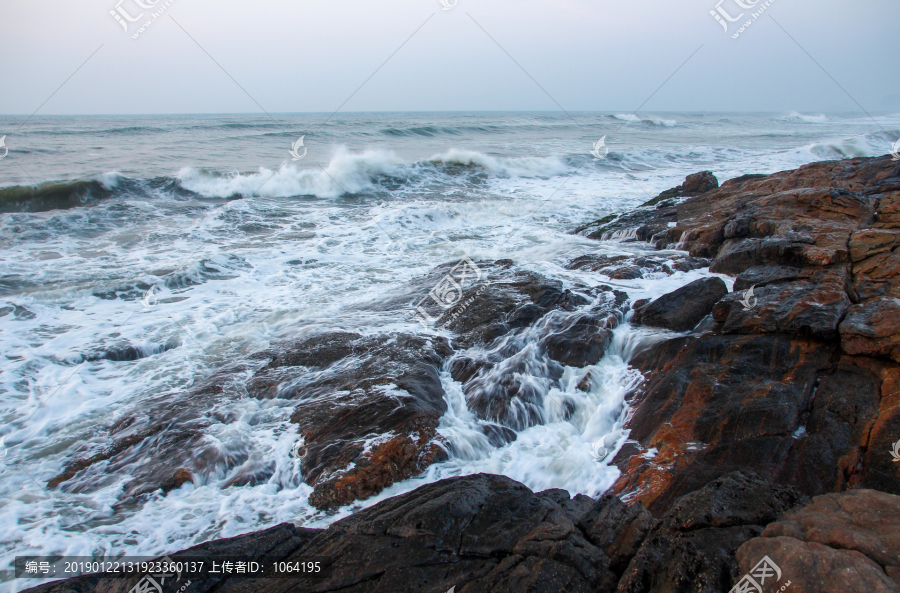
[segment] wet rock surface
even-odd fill
[[[659,201],[606,224],[605,239],[634,235],[659,248],[682,247],[693,257],[710,259],[710,271],[736,276],[732,293],[719,297],[712,307],[713,323],[704,325],[706,333],[656,344],[631,362],[647,379],[632,396],[631,439],[615,460],[624,473],[613,489],[630,500],[641,500],[654,512],[665,512],[677,497],[731,471],[743,468],[811,496],[863,487],[900,494],[900,469],[883,454],[899,435],[897,400],[900,328],[897,324],[898,245],[900,165],[886,157],[810,164],[794,171],[735,179],[695,196],[684,197],[683,185],[660,195]],[[647,324],[646,311],[677,296],[676,292],[637,308],[631,322]]]
[[[595,499],[554,489],[536,493],[507,477],[483,474],[446,479],[384,501],[338,521],[326,529],[303,529],[286,523],[259,532],[207,543],[167,555],[174,561],[187,557],[253,557],[265,564],[318,559],[330,567],[330,576],[322,579],[213,577],[192,579],[191,588],[198,591],[396,592],[467,593],[502,591],[532,593],[567,591],[624,593],[728,591],[758,554],[771,556],[792,579],[797,563],[779,542],[789,539],[797,545],[818,546],[839,554],[849,552],[870,560],[866,567],[874,576],[872,582],[881,583],[896,561],[896,528],[900,515],[895,496],[861,491],[849,500],[845,494],[808,500],[792,487],[774,484],[749,473],[734,471],[678,499],[668,512],[655,517],[640,504],[626,504],[610,494]],[[129,592],[141,575],[112,580],[87,576],[41,585],[28,591],[36,593],[79,592]],[[816,576],[817,564],[805,573],[807,580]],[[831,568],[844,566],[831,560]]]
[[[728,287],[722,279],[714,277],[696,280],[637,309],[632,318],[633,323],[668,329],[674,331],[687,331],[694,328],[702,319],[712,311],[714,305],[721,299],[728,294]]]
[[[516,439],[515,431],[544,421],[544,396],[559,383],[566,366],[582,367],[600,361],[628,306],[628,295],[612,288],[564,287],[562,282],[515,268],[511,261],[465,262],[440,266],[378,302],[359,308],[367,315],[399,311],[411,318],[417,302],[433,325],[449,335],[384,332],[371,335],[308,328],[214,374],[186,392],[160,394],[141,409],[126,415],[110,429],[107,446],[77,456],[48,484],[52,487],[81,488],[105,467],[118,468],[149,457],[125,487],[123,499],[172,490],[211,473],[224,476],[223,487],[260,483],[275,472],[274,464],[232,456],[205,437],[205,429],[217,420],[216,403],[224,399],[250,398],[296,402],[289,420],[298,427],[294,450],[305,482],[314,488],[308,502],[320,509],[332,509],[372,496],[446,458],[451,447],[436,431],[447,406],[440,374],[445,369],[462,384],[470,409],[484,422],[482,429],[489,444],[499,448]],[[455,291],[450,308],[432,297],[440,286]]]

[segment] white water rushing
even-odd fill
[[[487,441],[457,382],[442,374],[448,409],[438,430],[452,445],[452,458],[372,498],[328,516],[307,505],[310,492],[290,451],[297,439],[292,401],[222,397],[203,431],[203,453],[215,460],[210,471],[178,489],[125,503],[120,499],[130,468],[108,468],[105,462],[54,490],[45,486],[72,459],[100,453],[111,443],[109,428],[149,402],[174,396],[221,367],[303,332],[339,329],[368,334],[390,331],[423,332],[409,312],[376,313],[359,308],[434,267],[467,254],[475,260],[513,259],[518,266],[573,285],[599,286],[609,279],[595,273],[564,269],[567,262],[585,253],[635,253],[648,248],[634,243],[592,241],[569,234],[580,223],[634,207],[698,170],[711,169],[721,181],[747,173],[770,173],[824,158],[885,153],[890,144],[869,121],[835,115],[577,115],[587,134],[565,117],[552,114],[354,114],[306,136],[311,156],[299,164],[286,160],[291,142],[317,122],[293,115],[291,139],[265,119],[248,116],[180,118],[149,122],[144,118],[36,119],[20,134],[19,164],[40,180],[97,179],[110,196],[88,196],[84,206],[36,213],[0,213],[0,430],[3,479],[0,483],[0,590],[14,592],[35,583],[14,580],[9,568],[15,555],[155,555],[289,521],[321,527],[359,508],[443,477],[479,472],[503,473],[535,489],[560,488],[596,496],[611,486],[619,472],[609,462],[625,440],[626,394],[641,379],[627,361],[663,333],[619,325],[605,358],[588,368],[570,368],[543,399],[543,423],[518,432],[516,441],[495,449]],[[656,297],[710,273],[699,270],[614,282],[633,299]],[[136,360],[89,360],[92,354],[132,346],[148,355]],[[587,150],[605,133],[610,155],[594,162]],[[49,139],[80,157],[67,159],[40,152]],[[222,136],[231,134],[246,148],[238,155],[223,148]],[[140,299],[152,285],[157,292],[157,306],[144,307]],[[172,144],[166,159],[154,158],[153,146]],[[266,476],[245,485],[230,485],[234,477]],[[592,379],[589,393],[574,388],[587,373]],[[121,135],[115,131],[143,127],[144,136]],[[897,116],[881,121],[889,129],[900,127]]]

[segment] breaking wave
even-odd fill
[[[109,172],[91,179],[60,182],[48,182],[33,186],[11,186],[0,189],[0,212],[40,212],[58,209],[66,209],[81,206],[93,201],[108,198],[125,178],[117,172]]]
[[[881,156],[890,152],[892,139],[897,137],[900,131],[895,130],[885,133],[881,132],[819,142],[804,146],[801,150],[810,153],[818,159],[834,159]]]
[[[360,153],[352,153],[341,147],[326,167],[311,166],[302,168],[292,164],[286,164],[275,170],[262,167],[255,173],[221,174],[191,167],[182,168],[176,176],[181,187],[207,197],[227,198],[237,196],[291,197],[296,196],[335,197],[342,195],[379,191],[385,182],[400,183],[427,180],[442,175],[452,175],[458,168],[474,168],[498,177],[548,177],[565,173],[569,169],[559,158],[549,157],[496,158],[478,152],[455,149],[432,157],[424,162],[407,163],[391,151],[371,150]]]

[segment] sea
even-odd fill
[[[238,535],[285,522],[320,528],[358,509],[445,477],[482,472],[504,474],[538,491],[552,487],[596,497],[612,485],[619,473],[610,459],[626,440],[627,395],[641,380],[627,360],[666,332],[619,325],[605,358],[589,369],[595,381],[587,394],[574,389],[586,369],[569,369],[553,390],[575,402],[577,414],[562,413],[548,395],[542,422],[519,431],[515,441],[499,448],[487,445],[459,384],[442,372],[448,408],[438,431],[452,445],[450,458],[368,500],[326,514],[311,507],[298,460],[290,454],[297,437],[290,400],[222,399],[202,437],[217,459],[181,488],[122,501],[132,465],[75,477],[52,489],[46,485],[72,461],[110,446],[109,428],[153,398],[174,397],[230,362],[248,357],[303,331],[449,333],[418,322],[411,308],[377,315],[363,307],[444,263],[512,259],[516,266],[570,284],[597,286],[610,280],[597,273],[566,269],[567,261],[588,253],[640,253],[649,247],[633,242],[589,240],[572,232],[582,223],[636,207],[697,171],[710,170],[722,181],[749,173],[773,173],[816,161],[888,154],[900,133],[900,114],[744,113],[557,112],[264,114],[0,117],[0,239],[0,591],[15,592],[39,582],[13,578],[13,558],[24,555],[116,557],[160,555],[213,539]],[[704,269],[616,282],[632,299],[653,298],[710,273]],[[235,476],[268,467],[263,480],[235,486]],[[117,360],[96,356],[114,350]]]

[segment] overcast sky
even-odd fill
[[[145,16],[126,30],[110,13],[120,0],[0,0],[0,114],[30,114],[45,102],[38,114],[227,113],[262,112],[257,103],[269,112],[332,112],[361,86],[342,111],[558,110],[556,102],[569,111],[633,111],[670,78],[641,111],[860,111],[829,75],[867,110],[900,112],[900,1],[876,0],[867,2],[776,0],[736,39],[730,37],[765,1],[748,11],[733,0],[723,0],[720,6],[728,16],[745,15],[726,32],[711,14],[718,0],[462,0],[446,11],[438,0],[176,0],[134,40],[131,35],[168,0],[139,0],[146,5],[158,2],[153,9],[141,9],[136,0],[124,0],[117,6],[132,17]]]

